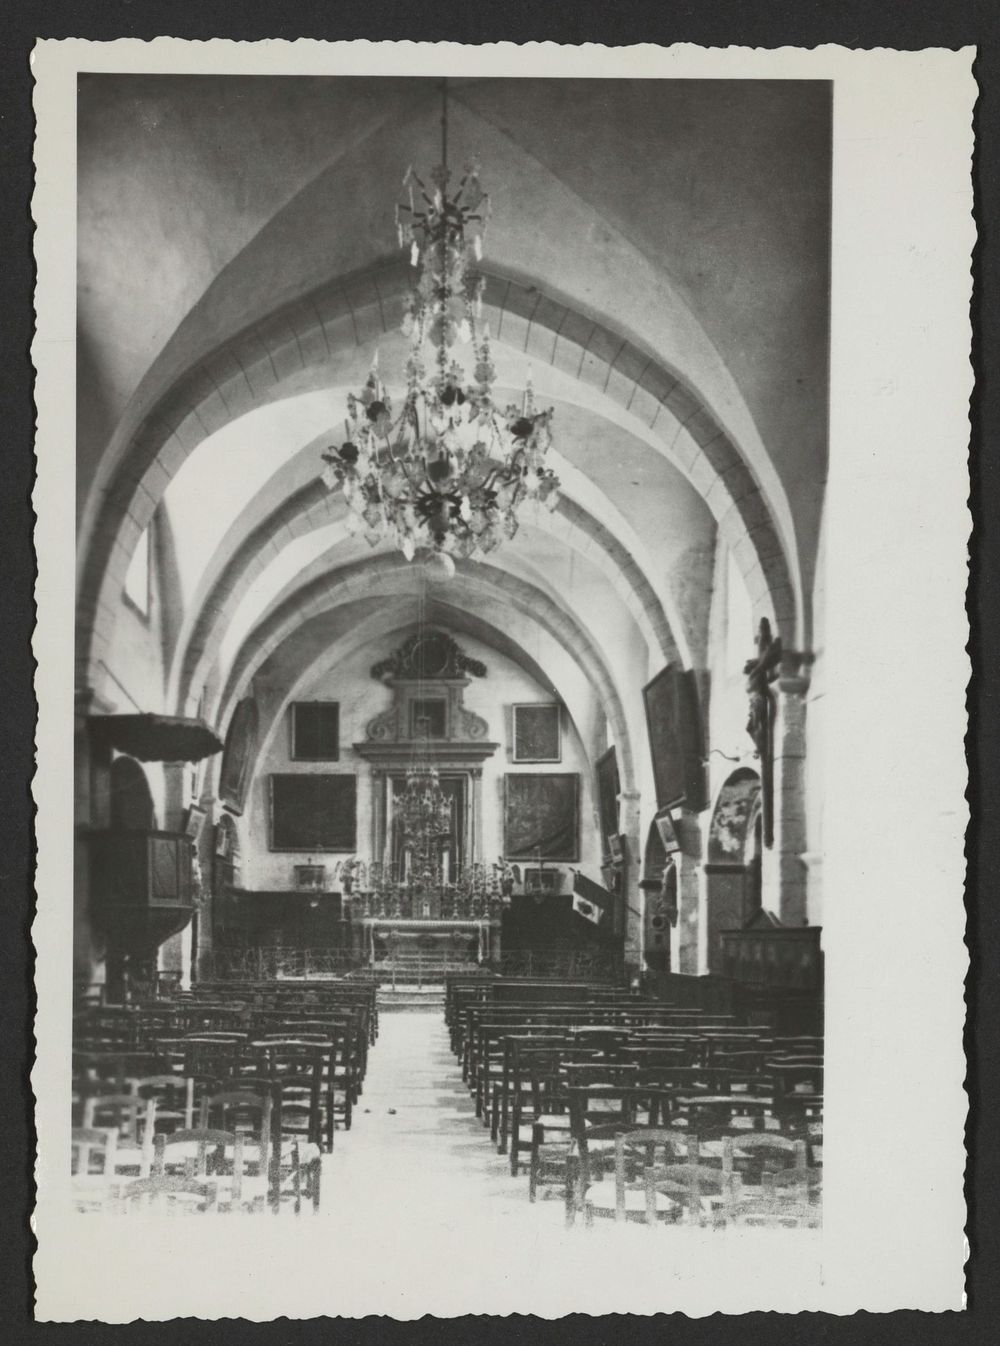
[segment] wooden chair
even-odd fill
[[[257,1041],[252,1046],[256,1075],[251,1077],[279,1084],[281,1088],[282,1135],[329,1149],[333,1148],[334,1120],[329,1063],[331,1047],[328,1043],[283,1039]]]
[[[646,1127],[625,1131],[618,1130],[613,1136],[612,1165],[610,1173],[593,1163],[594,1143],[604,1139],[609,1128],[595,1128],[585,1140],[587,1152],[580,1170],[580,1182],[576,1196],[577,1207],[582,1208],[586,1225],[592,1224],[594,1217],[613,1218],[618,1222],[633,1221],[650,1222],[650,1212],[656,1220],[672,1215],[677,1208],[672,1199],[651,1189],[651,1183],[655,1175],[684,1161],[697,1162],[698,1141],[684,1132],[653,1127]]]
[[[332,1149],[334,1129],[338,1118],[346,1131],[351,1127],[353,1107],[358,1095],[356,1063],[352,1058],[350,1036],[340,1024],[315,1025],[306,1029],[300,1024],[286,1026],[281,1032],[264,1033],[262,1041],[309,1044],[324,1048],[321,1102],[328,1128],[328,1149]]]
[[[580,1192],[592,1179],[599,1152],[612,1146],[617,1133],[636,1129],[635,1112],[643,1091],[635,1087],[635,1072],[630,1072],[623,1080],[602,1082],[572,1083],[567,1086],[567,1109],[569,1117],[569,1139],[544,1155],[539,1142],[544,1137],[533,1134],[530,1175],[534,1186],[544,1180],[564,1182],[569,1223],[581,1201]]]
[[[806,1142],[789,1138],[774,1132],[754,1132],[740,1135],[730,1134],[723,1139],[721,1147],[722,1170],[738,1178],[738,1197],[748,1188],[761,1188],[765,1176],[787,1168],[806,1168]]]
[[[247,1057],[247,1035],[243,1033],[200,1033],[186,1036],[183,1042],[183,1074],[188,1077],[198,1076],[222,1081],[231,1080],[238,1074]]]
[[[733,1185],[731,1176],[716,1167],[700,1162],[688,1162],[681,1164],[670,1164],[658,1169],[647,1169],[644,1176],[647,1207],[647,1222],[652,1225],[661,1220],[704,1227],[724,1227],[729,1221],[733,1205]],[[666,1197],[669,1203],[662,1211],[658,1199]]]
[[[120,1201],[122,1210],[127,1213],[131,1207],[151,1209],[164,1207],[166,1214],[173,1215],[202,1213],[213,1210],[216,1202],[216,1185],[208,1181],[159,1174],[151,1176],[134,1180],[126,1184],[121,1191]]]
[[[194,1079],[173,1074],[158,1074],[126,1079],[127,1090],[137,1099],[144,1102],[153,1097],[156,1103],[155,1126],[157,1131],[173,1129],[178,1126],[192,1127],[194,1119]]]
[[[203,1183],[211,1181],[215,1189],[214,1209],[232,1213],[263,1209],[268,1195],[268,1174],[262,1170],[259,1140],[248,1163],[246,1136],[243,1131],[199,1126],[157,1136],[154,1143],[155,1153],[150,1177],[165,1176]]]
[[[820,1170],[802,1167],[791,1167],[776,1171],[764,1173],[760,1191],[756,1193],[738,1191],[730,1213],[734,1224],[741,1226],[755,1225],[771,1228],[819,1228],[821,1224],[821,1196],[822,1182]]]
[[[199,1127],[240,1134],[242,1141],[243,1203],[246,1209],[261,1209],[276,1198],[271,1186],[281,1175],[281,1156],[274,1153],[272,1137],[272,1120],[274,1113],[273,1091],[265,1087],[258,1090],[240,1089],[207,1094],[202,1098],[199,1113]]]
[[[545,1176],[545,1165],[553,1159],[565,1169],[565,1159],[569,1149],[570,1129],[568,1084],[558,1051],[541,1051],[531,1055],[528,1060],[531,1106],[531,1142],[529,1164],[529,1199],[535,1201],[538,1186]],[[519,1136],[512,1138],[512,1168],[516,1158]]]
[[[71,1135],[71,1194],[75,1208],[81,1212],[106,1210],[112,1202],[115,1190],[116,1160],[118,1133],[114,1127],[104,1128],[73,1128]]]
[[[155,1132],[156,1098],[142,1100],[130,1094],[93,1095],[85,1100],[83,1110],[83,1129],[112,1129],[116,1132],[115,1171],[117,1176],[146,1177],[149,1173],[153,1155],[153,1141]]]

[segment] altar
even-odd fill
[[[378,961],[379,945],[384,945],[385,955],[394,962],[409,962],[419,956],[425,956],[432,962],[480,964],[499,954],[499,923],[484,919],[434,919],[386,917],[369,917],[362,920],[364,960],[371,966]]]

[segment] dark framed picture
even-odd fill
[[[619,866],[625,863],[627,853],[626,848],[626,837],[622,834],[607,834],[607,849],[612,865]]]
[[[257,706],[253,698],[247,697],[237,704],[227,731],[220,773],[219,798],[224,807],[239,815],[243,813],[258,741],[259,717]]]
[[[680,844],[672,818],[668,809],[656,814],[654,824],[662,843],[665,854],[669,855],[680,850]]]
[[[325,890],[326,884],[326,865],[294,865],[294,878],[296,891],[304,891],[321,892]]]
[[[339,702],[331,701],[293,702],[290,708],[290,756],[293,761],[339,761]]]
[[[509,860],[528,860],[577,861],[579,857],[579,777],[577,773],[511,774],[505,776],[504,820],[505,858]]]
[[[354,851],[356,847],[356,779],[353,774],[303,773],[299,774],[272,774],[269,779],[270,850],[305,852]]]
[[[516,704],[512,707],[513,721],[513,761],[518,762],[561,762],[561,706],[556,703],[543,704]]]
[[[410,738],[419,738],[440,739],[446,737],[447,705],[445,698],[414,698],[409,703],[410,722],[409,729]]]
[[[669,664],[643,690],[643,696],[652,764],[657,807],[661,809],[682,804],[685,796],[685,785],[683,753],[677,730],[677,685],[679,669]]]
[[[601,835],[604,840],[604,851],[607,855],[609,844],[608,839],[619,832],[619,805],[620,781],[617,763],[616,750],[613,745],[597,760],[595,768],[599,819]]]
[[[563,871],[559,869],[524,868],[524,892],[529,895],[556,895],[562,892],[563,878]]]
[[[185,835],[193,841],[197,841],[200,836],[206,817],[206,810],[193,802],[188,808],[185,816],[184,831]]]
[[[668,664],[643,690],[657,807],[661,809],[679,806],[698,812],[707,807],[706,773],[699,697],[694,671]]]

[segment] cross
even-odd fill
[[[781,639],[772,637],[769,620],[761,618],[756,642],[757,650],[756,657],[747,661],[743,669],[749,701],[747,731],[754,743],[761,765],[763,841],[768,848],[773,844],[773,744],[774,704],[769,685],[777,678],[782,656]]]

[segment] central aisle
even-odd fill
[[[748,1280],[746,1241],[697,1230],[597,1222],[593,1228],[565,1229],[562,1193],[529,1203],[526,1173],[514,1179],[479,1121],[450,1048],[441,1010],[382,1014],[379,1040],[370,1053],[368,1075],[351,1132],[337,1131],[333,1153],[323,1157],[321,1212],[246,1222],[254,1243],[241,1260],[247,1271],[247,1311],[278,1277],[289,1284],[301,1317],[375,1314],[405,1318],[464,1314],[658,1312],[672,1309],[677,1279],[695,1274],[706,1287],[703,1313],[719,1309],[713,1283],[747,1289],[747,1301],[733,1311],[746,1311],[757,1291],[777,1294],[790,1275],[816,1279],[818,1240],[802,1240],[800,1231],[767,1240],[766,1259]]]
[[[382,1012],[378,1042],[370,1052],[368,1073],[350,1132],[337,1131],[333,1153],[323,1159],[322,1209],[373,1213],[383,1234],[390,1221],[393,1237],[408,1245],[435,1235],[473,1237],[476,1227],[501,1220],[517,1227],[517,1238],[534,1235],[547,1241],[564,1225],[561,1194],[532,1204],[527,1199],[527,1176],[511,1177],[507,1156],[498,1155],[487,1130],[475,1116],[473,1102],[461,1078],[461,1071],[451,1051],[442,1012]]]

